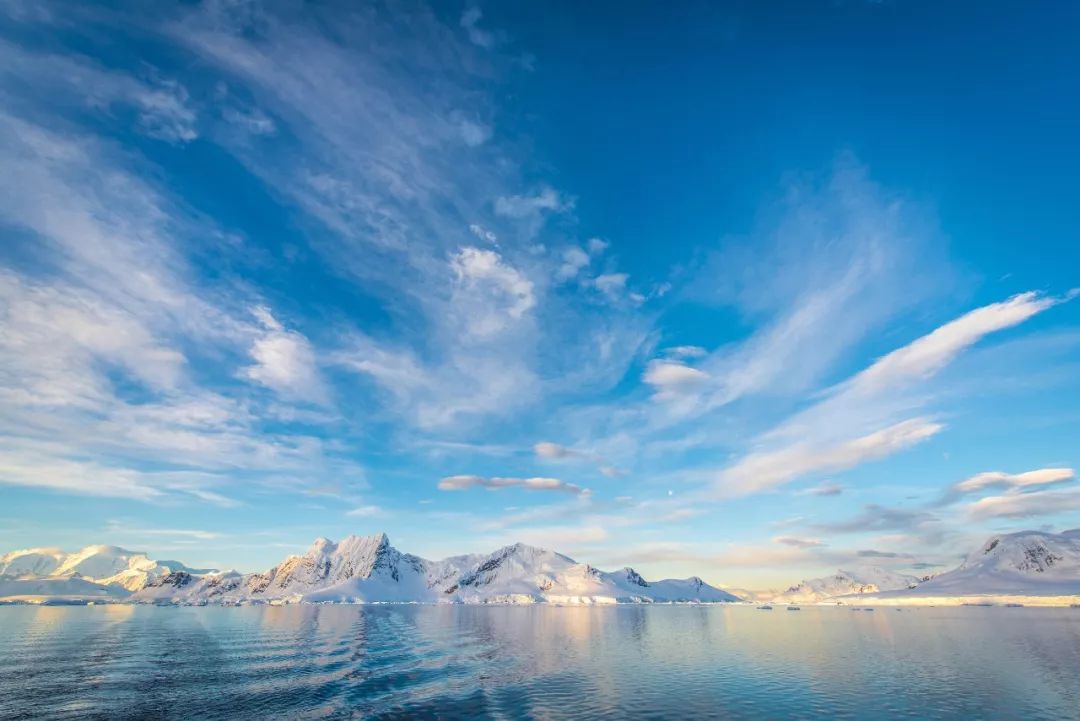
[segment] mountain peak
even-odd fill
[[[1034,531],[1022,531],[993,536],[967,557],[957,570],[962,571],[992,568],[999,572],[1006,572],[1027,574],[1036,573],[1051,573],[1065,566],[1072,566],[1080,562],[1080,536],[1068,532],[1057,534]]]

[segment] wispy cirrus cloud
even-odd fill
[[[250,487],[301,485],[331,466],[338,472],[355,464],[331,457],[323,440],[285,426],[267,432],[262,420],[294,414],[275,402],[254,401],[231,387],[242,374],[242,358],[250,349],[256,357],[251,379],[280,386],[292,355],[277,353],[270,335],[284,331],[253,322],[247,308],[266,305],[251,288],[231,281],[225,273],[210,281],[197,266],[210,245],[223,268],[243,249],[222,241],[224,232],[160,186],[145,159],[82,124],[73,109],[81,105],[121,136],[125,131],[177,143],[196,142],[200,134],[186,126],[198,117],[183,86],[149,69],[148,80],[92,63],[38,55],[2,43],[0,53],[27,71],[23,79],[0,73],[10,104],[0,116],[0,162],[14,174],[0,177],[0,219],[15,248],[32,244],[34,252],[0,270],[0,309],[5,339],[0,356],[1,483],[61,492],[165,504],[194,503],[237,506],[237,475],[260,470]],[[28,82],[39,77],[52,94]]]
[[[683,405],[681,414],[697,415],[749,396],[800,393],[814,388],[830,367],[872,330],[938,291],[949,279],[948,265],[928,262],[940,253],[935,242],[940,234],[925,208],[874,183],[854,158],[844,154],[825,180],[798,178],[790,181],[782,198],[762,216],[768,219],[747,238],[727,238],[699,273],[699,283],[688,291],[696,300],[731,305],[756,322],[753,334],[738,343],[725,344],[707,354],[693,353],[694,367],[711,380],[695,389],[696,403]]]
[[[911,418],[893,423],[872,433],[844,438],[846,434],[870,424],[895,419],[897,413],[925,403],[924,399],[909,399],[905,395],[912,385],[930,378],[963,351],[991,333],[1015,326],[1062,301],[1031,292],[1017,295],[1005,301],[973,310],[881,358],[848,380],[827,391],[824,399],[788,419],[764,436],[763,440],[776,447],[744,456],[722,472],[717,485],[722,492],[739,494],[768,488],[811,473],[846,470],[868,461],[882,458],[926,440],[942,430],[944,425],[926,417]]]
[[[916,418],[904,421],[860,437],[830,444],[808,442],[796,443],[778,449],[748,455],[723,471],[717,483],[717,492],[727,495],[739,495],[763,490],[811,473],[844,471],[867,462],[880,459],[917,444],[937,434],[945,426],[925,418]]]
[[[385,328],[355,328],[345,336],[364,341],[333,350],[339,366],[356,370],[393,401],[387,408],[423,435],[453,438],[484,425],[490,418],[520,412],[572,384],[614,384],[643,337],[647,320],[563,297],[554,288],[587,266],[561,235],[557,243],[535,242],[553,218],[572,228],[574,199],[528,171],[526,154],[505,139],[491,122],[496,81],[518,62],[477,37],[495,38],[480,26],[480,11],[467,10],[460,25],[448,24],[425,6],[334,13],[332,24],[350,36],[368,38],[361,48],[326,35],[326,9],[297,13],[284,6],[255,18],[234,6],[205,5],[181,12],[164,25],[171,39],[204,62],[217,81],[241,89],[289,141],[271,146],[264,141],[218,141],[256,176],[299,208],[314,251],[334,273],[355,283],[376,300],[404,333],[391,333]],[[399,357],[408,373],[392,372],[385,361]],[[586,260],[604,251],[598,243],[586,242]],[[605,266],[605,275],[619,276],[617,268]]]
[[[1017,325],[1065,300],[1051,297],[1032,291],[1013,296],[1007,300],[978,308],[938,328],[910,344],[888,354],[857,375],[839,390],[840,394],[871,394],[888,390],[912,381],[930,377],[985,336]]]
[[[873,419],[887,417],[909,407],[923,405],[927,399],[909,396],[909,390],[930,379],[966,350],[990,334],[1013,327],[1059,304],[1065,298],[1050,298],[1035,292],[1028,292],[972,310],[882,357],[859,373],[826,391],[824,399],[785,421],[770,434],[774,437],[793,437],[819,429],[826,418],[834,426],[848,432],[850,426],[860,426]]]

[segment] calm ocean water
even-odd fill
[[[760,611],[751,607],[627,606],[612,608],[374,606],[303,606],[278,608],[35,607],[0,607],[0,719],[340,719],[353,718],[604,719],[981,719],[1080,719],[1080,609],[941,608],[863,611],[836,608]]]

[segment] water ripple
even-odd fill
[[[309,606],[278,608],[170,608],[105,606],[92,608],[0,607],[0,718],[5,719],[552,719],[637,719],[706,718],[758,721],[765,719],[1080,719],[1080,613],[1072,609],[921,609],[902,614],[855,614],[832,608],[807,608],[800,614],[761,614],[744,607],[677,607],[558,608],[542,607]]]

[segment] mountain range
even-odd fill
[[[370,536],[348,536],[337,543],[320,537],[302,554],[289,556],[268,571],[248,574],[191,568],[177,561],[160,561],[114,546],[94,545],[71,554],[55,548],[21,550],[0,556],[0,602],[84,602],[91,601],[231,605],[255,603],[541,603],[566,604],[663,603],[723,603],[743,600],[696,577],[648,581],[630,567],[607,573],[557,552],[518,543],[490,553],[454,556],[436,562],[397,550],[383,533]],[[870,565],[800,582],[772,599],[783,603],[911,603],[998,597],[1007,600],[1031,598],[1061,602],[1080,600],[1080,528],[1058,534],[1030,531],[994,536],[969,554],[957,568],[931,577],[917,577]]]
[[[431,561],[397,550],[382,533],[371,536],[349,536],[336,543],[324,538],[317,539],[304,554],[290,556],[266,572],[246,574],[189,569],[181,564],[151,562],[146,556],[107,546],[91,546],[73,555],[52,549],[33,549],[6,554],[0,567],[0,596],[15,600],[41,600],[76,601],[81,594],[88,600],[127,600],[133,602],[199,604],[292,603],[377,603],[381,602],[610,604],[615,603],[709,603],[734,602],[740,599],[697,578],[648,581],[630,567],[608,573],[558,553],[518,543],[487,554],[466,555]],[[66,562],[67,557],[83,559],[78,563]]]

